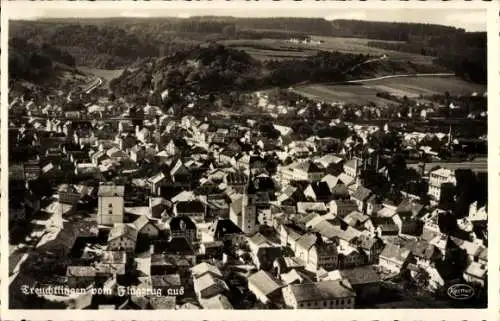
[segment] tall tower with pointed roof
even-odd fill
[[[252,171],[250,169],[250,173],[246,188],[245,188],[242,201],[242,207],[241,212],[242,218],[240,227],[245,234],[252,234],[256,229],[257,214],[256,205],[256,188],[254,184],[252,175]]]
[[[452,139],[452,127],[450,123],[448,137],[448,141],[447,145],[448,149],[451,149]]]

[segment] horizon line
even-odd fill
[[[169,19],[186,20],[200,18],[220,18],[243,19],[302,19],[323,20],[328,22],[341,21],[353,21],[394,24],[413,25],[420,25],[444,27],[456,29],[458,31],[469,33],[487,33],[486,25],[484,30],[468,30],[464,27],[448,24],[444,24],[429,22],[405,21],[393,20],[395,21],[381,20],[376,20],[368,18],[364,19],[360,18],[338,18],[328,19],[324,17],[315,17],[289,16],[265,16],[267,17],[247,16],[221,15],[191,15],[187,16],[171,15],[143,15],[136,13],[138,15],[121,15],[99,16],[69,17],[58,17],[36,16],[30,17],[8,18],[12,21],[33,21],[68,20],[73,20],[77,21],[86,20],[126,19],[140,19],[144,20],[151,19],[158,19],[165,18]]]

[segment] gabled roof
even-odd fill
[[[331,190],[336,186],[339,181],[339,178],[336,176],[329,174],[322,178],[321,182],[325,182]]]
[[[487,273],[487,266],[478,262],[472,261],[469,265],[464,272],[464,273],[481,279],[485,278],[485,277]]]
[[[298,199],[295,201],[305,200],[305,198],[302,191],[299,189],[295,187],[291,186],[287,186],[284,191],[280,194],[278,196],[277,201],[279,202],[283,202],[289,199],[294,196],[298,196]]]
[[[219,268],[215,266],[205,262],[203,262],[191,268],[191,272],[193,276],[197,278],[202,276],[207,273],[209,273],[216,277],[223,278],[223,275]]]
[[[322,172],[322,171],[316,164],[309,160],[305,161],[304,161],[293,164],[292,167],[295,170],[299,170],[308,173],[315,173]]]
[[[294,241],[298,240],[303,234],[302,230],[297,227],[290,225],[282,225],[288,235],[288,238],[292,239]]]
[[[211,287],[216,287],[218,292],[218,294],[223,292],[228,289],[227,284],[220,278],[216,277],[209,273],[206,273],[202,275],[202,276],[194,278],[194,287],[196,292],[200,292]]]
[[[259,246],[265,244],[269,244],[269,240],[263,235],[259,232],[258,232],[251,237],[250,236],[249,242],[253,244],[254,245]]]
[[[226,310],[231,310],[234,308],[233,307],[226,296],[221,294],[219,294],[207,299],[201,299],[200,302],[204,309],[217,310],[225,309]]]
[[[424,241],[420,241],[415,244],[413,248],[412,253],[415,257],[417,257],[429,260],[433,258],[434,254],[436,253],[436,249],[435,246]]]
[[[403,199],[401,203],[399,205],[396,211],[398,214],[403,213],[411,213],[412,217],[418,216],[420,214],[424,207],[425,206],[421,204],[413,201],[409,199]]]
[[[343,160],[343,159],[335,155],[331,154],[327,154],[316,160],[316,161],[320,163],[325,167],[327,167],[332,164],[338,164],[342,162]]]
[[[312,283],[308,283],[289,285],[290,290],[292,294],[295,298],[297,302],[313,301],[324,300],[328,300],[342,298],[349,298],[355,296],[355,292],[349,287],[341,281],[333,280],[327,280],[329,281],[324,281]]]
[[[355,227],[361,224],[363,224],[371,218],[369,216],[357,211],[352,211],[343,218],[343,221],[350,226]]]
[[[184,190],[176,195],[170,199],[173,203],[175,203],[183,201],[191,201],[196,200],[196,196],[194,192],[192,191],[188,191]]]
[[[151,280],[153,287],[179,287],[181,284],[180,274],[168,274],[166,275],[153,275],[151,276]]]
[[[298,273],[296,269],[293,269],[288,272],[289,273],[284,273],[280,275],[280,277],[282,281],[285,285],[287,285],[298,282],[298,283],[302,283],[304,281],[304,277]]]
[[[210,228],[210,231],[209,229],[211,235],[215,236],[219,234],[241,234],[243,233],[240,228],[231,221],[232,220],[226,219],[217,219]]]
[[[158,228],[153,224],[150,221],[147,216],[141,215],[133,222],[133,226],[134,225],[136,230],[140,232],[149,222],[153,226],[158,230]]]
[[[132,226],[127,224],[121,223],[117,223],[119,224],[116,224],[112,227],[108,236],[108,242],[120,237],[125,237],[130,239],[134,241],[134,243],[137,239],[138,231]]]
[[[317,236],[315,234],[311,233],[309,233],[302,235],[297,241],[297,246],[300,246],[305,249],[309,249],[315,244],[317,240]]]
[[[387,206],[383,206],[377,213],[378,216],[381,217],[387,218],[391,218],[397,213],[392,208]]]
[[[161,172],[147,179],[152,183],[156,183],[154,184],[161,182],[162,180],[166,178],[166,176],[162,173],[164,172]]]
[[[387,243],[380,255],[380,257],[382,257],[390,259],[398,262],[401,263],[405,262],[408,257],[411,251],[406,248],[392,243]]]
[[[351,285],[355,286],[356,285],[368,284],[377,283],[381,281],[381,277],[380,276],[375,269],[374,266],[368,265],[370,266],[365,266],[357,267],[350,269],[341,270],[339,271],[342,277],[347,279]]]
[[[341,182],[345,185],[348,186],[354,183],[354,178],[351,177],[344,173],[340,173],[338,177]]]
[[[281,288],[281,286],[267,271],[260,270],[253,274],[248,277],[248,285],[252,284],[255,287],[259,289],[259,292],[266,296],[270,295]]]
[[[331,193],[330,194],[330,189],[327,183],[325,182],[313,182],[306,188],[311,190],[318,199],[330,197]]]
[[[178,160],[172,169],[171,168],[170,174],[173,176],[178,175],[182,175],[189,174],[189,170],[185,167],[181,160]]]
[[[109,149],[106,152],[106,154],[110,157],[112,157],[113,154],[118,153],[122,155],[124,155],[122,150],[117,147],[113,147]]]
[[[355,238],[360,235],[360,232],[356,229],[349,226],[345,229],[342,229],[339,225],[334,225],[328,221],[323,221],[313,226],[313,231],[320,233],[324,237],[328,239],[332,239],[337,238],[344,240],[348,242],[352,241]]]
[[[358,186],[358,187],[352,196],[354,198],[361,201],[366,201],[368,198],[372,193],[372,191],[362,186]]]

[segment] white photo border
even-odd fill
[[[499,20],[499,1],[494,1],[328,1],[230,1],[205,1],[30,1],[2,1],[1,20],[1,65],[1,160],[2,164],[1,179],[1,238],[1,316],[4,320],[158,320],[304,320],[310,319],[321,320],[473,320],[498,320],[500,315],[499,295],[500,289],[499,276],[500,265],[498,257],[500,253],[498,227],[500,227],[499,214],[500,187],[499,182],[500,170],[500,129],[496,123],[500,121],[499,98],[500,85]],[[488,167],[490,174],[488,178],[488,212],[490,213],[488,225],[489,235],[489,267],[488,309],[443,309],[439,310],[423,309],[338,310],[314,310],[313,315],[311,310],[270,310],[262,311],[254,310],[234,311],[220,310],[135,310],[120,311],[86,310],[9,310],[8,239],[8,136],[8,41],[8,19],[24,11],[38,12],[56,10],[75,10],[75,12],[112,9],[120,12],[125,10],[170,8],[175,7],[180,9],[227,8],[237,8],[247,10],[267,8],[273,10],[291,9],[300,11],[311,6],[327,10],[342,9],[470,9],[483,9],[487,11],[488,45]]]

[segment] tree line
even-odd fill
[[[199,47],[189,50],[176,53],[170,56],[146,63],[134,71],[126,71],[118,78],[111,82],[111,87],[117,94],[124,95],[134,92],[146,92],[150,90],[161,92],[166,89],[191,90],[201,93],[224,92],[235,90],[253,90],[265,87],[286,86],[306,81],[340,81],[345,80],[354,73],[363,73],[361,63],[370,57],[366,55],[331,52],[320,52],[316,55],[304,59],[282,60],[274,60],[262,62],[256,60],[243,51],[230,48],[216,44],[205,47]]]
[[[75,68],[75,58],[66,52],[50,45],[45,43],[41,44],[35,44],[19,38],[14,38],[9,40],[9,55],[8,59],[9,69],[9,76],[11,80],[22,79],[36,82],[50,78],[55,75],[56,69],[56,64],[60,64],[71,68]]]

